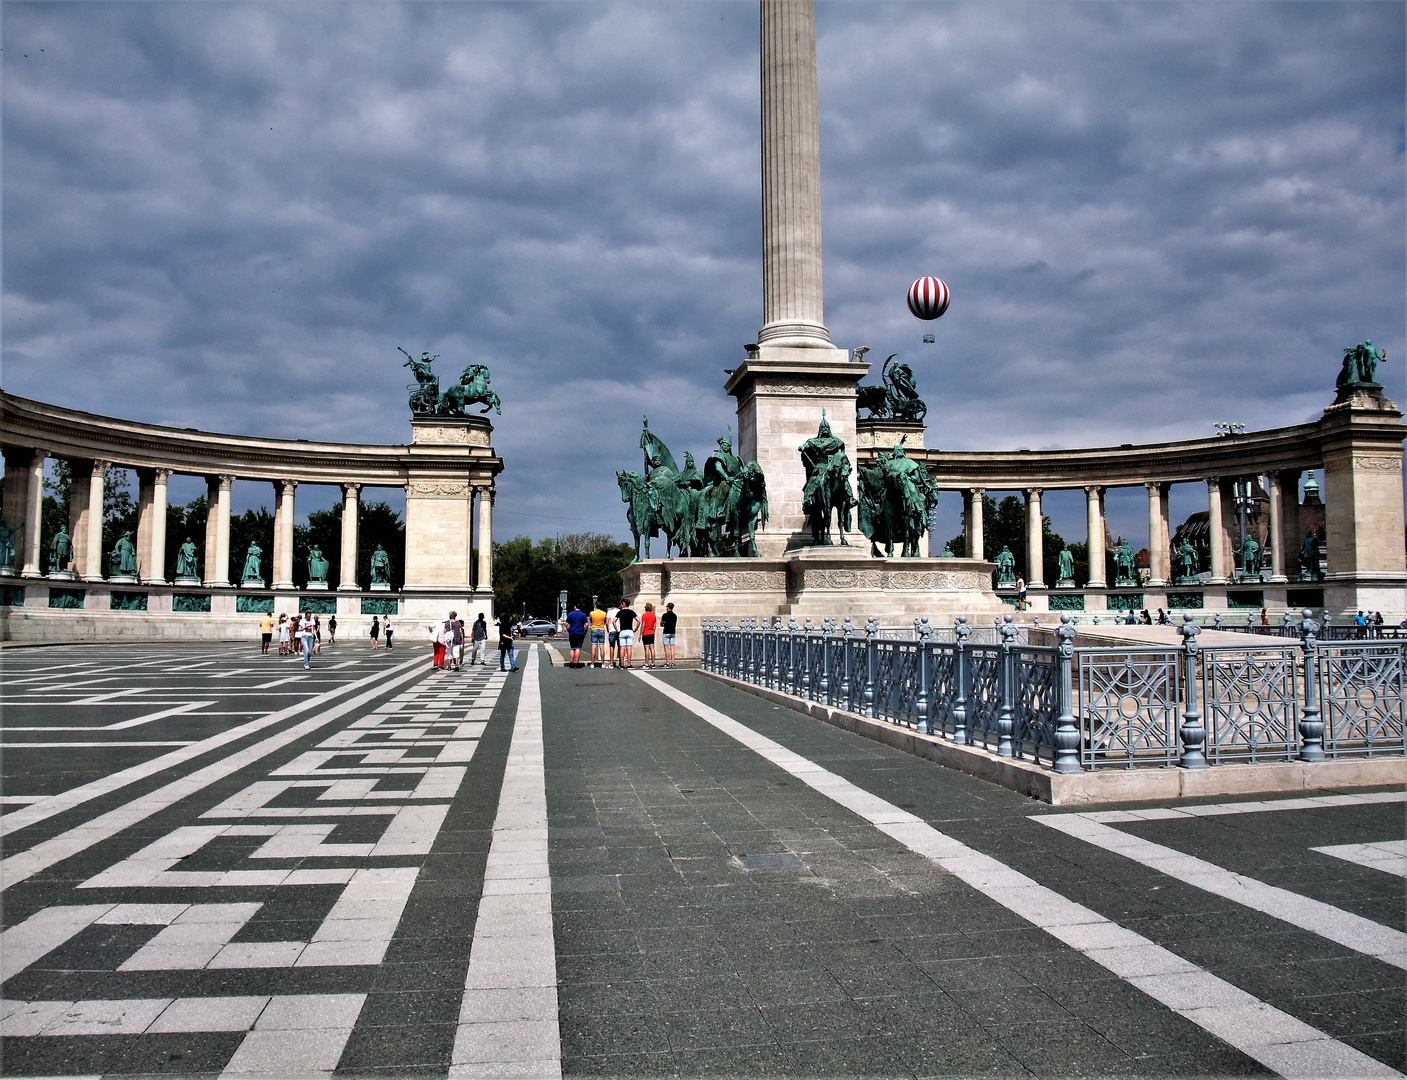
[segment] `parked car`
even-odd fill
[[[538,636],[547,637],[554,637],[557,632],[557,624],[553,621],[542,619],[530,619],[519,624],[518,633],[520,637]]]

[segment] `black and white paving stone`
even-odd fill
[[[0,1074],[239,1076],[809,1075],[814,1076],[1395,1076],[1407,1067],[1404,1045],[1407,845],[1402,791],[1063,812],[947,771],[681,670],[564,669],[539,647],[520,651],[520,671],[433,672],[425,650],[370,651],[361,642],[326,647],[312,668],[244,646],[71,646],[3,652]]]

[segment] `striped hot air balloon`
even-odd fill
[[[927,276],[915,281],[908,291],[907,298],[908,306],[913,315],[922,320],[936,320],[944,314],[950,302],[950,291],[946,283],[937,277]]]

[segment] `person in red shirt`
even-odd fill
[[[655,637],[657,621],[657,617],[652,603],[647,602],[640,620],[641,641],[644,649],[644,668],[655,668]]]

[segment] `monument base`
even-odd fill
[[[106,580],[111,584],[116,585],[138,585],[138,578],[133,575],[113,575]]]
[[[623,592],[640,612],[648,601],[659,614],[671,602],[678,617],[678,656],[697,657],[701,642],[701,618],[798,619],[850,618],[860,627],[872,616],[884,627],[910,626],[914,618],[928,616],[931,621],[947,623],[957,614],[990,614],[1004,610],[990,585],[994,564],[980,560],[956,558],[939,560],[871,557],[864,547],[836,545],[796,549],[778,558],[677,558],[636,562],[621,571]]]
[[[327,582],[323,581],[308,581],[305,587],[307,591],[327,591],[329,587]]]
[[[240,584],[239,588],[246,589],[265,589],[267,584],[261,579],[244,579]],[[182,583],[184,579],[177,579],[178,583]]]
[[[384,583],[372,582],[369,587],[369,591],[376,592],[391,592],[391,585],[388,583]]]
[[[204,582],[200,577],[178,576],[174,580],[174,584],[178,586],[191,586],[198,587],[203,586]]]
[[[68,581],[77,581],[77,576],[73,571],[67,570],[54,570],[47,573],[46,577],[50,579]]]

